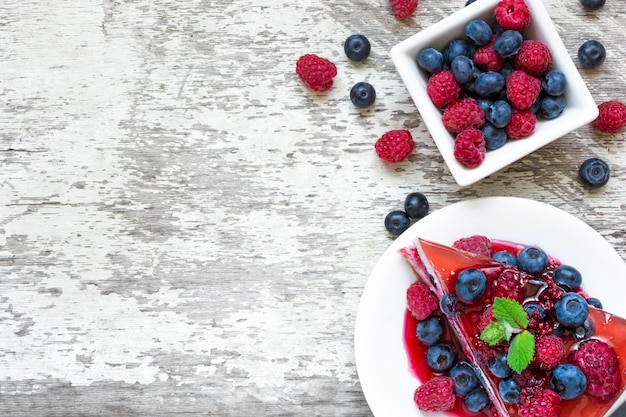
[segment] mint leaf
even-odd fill
[[[527,327],[528,323],[527,315],[520,303],[514,300],[507,298],[496,297],[494,300],[493,309],[494,317],[499,321],[508,323],[512,327],[524,329]]]
[[[502,323],[496,322],[490,322],[486,328],[481,332],[480,339],[487,342],[491,345],[494,345],[502,341],[508,340],[504,327]]]
[[[509,347],[507,358],[507,362],[510,368],[520,374],[530,363],[534,357],[535,343],[534,336],[529,331],[525,330],[524,331],[516,335],[513,339]]]

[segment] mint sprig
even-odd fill
[[[505,298],[495,297],[493,307],[493,314],[497,321],[491,323],[481,332],[480,339],[487,342],[492,345],[502,342],[510,342],[507,358],[507,363],[515,372],[520,373],[530,364],[534,355],[535,345],[534,335],[527,330],[528,322],[528,317],[521,304],[515,300]]]

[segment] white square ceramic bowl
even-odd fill
[[[561,70],[567,78],[566,107],[562,114],[556,118],[549,120],[538,117],[537,123],[534,133],[526,138],[518,140],[509,139],[505,145],[495,150],[488,150],[484,162],[476,168],[467,168],[456,160],[453,154],[454,138],[445,128],[442,121],[442,113],[432,103],[426,92],[428,74],[417,66],[417,57],[422,48],[433,47],[442,51],[449,41],[458,38],[465,38],[465,24],[473,19],[480,18],[491,24],[495,21],[492,12],[500,0],[478,0],[446,18],[394,46],[390,52],[392,60],[408,90],[446,163],[456,182],[463,187],[468,186],[502,169],[525,156],[574,130],[594,120],[598,114],[597,106],[587,87],[559,36],[542,0],[525,0],[532,14],[531,24],[523,33],[525,39],[534,39],[543,41],[548,45],[552,53],[553,62],[552,67]]]

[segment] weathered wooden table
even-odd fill
[[[557,206],[589,223],[625,257],[626,149],[624,134],[598,135],[588,125],[473,186],[462,190],[454,183],[387,53],[393,45],[464,6],[465,0],[423,0],[413,18],[401,23],[391,16],[386,0],[281,2],[273,0],[193,1],[157,0],[53,0],[49,2],[4,0],[0,6],[0,277],[0,414],[7,416],[349,416],[371,415],[358,383],[353,351],[353,330],[360,294],[376,261],[393,239],[383,228],[383,217],[413,191],[426,193],[434,210],[467,198],[496,195],[528,197]],[[594,38],[604,42],[609,56],[601,69],[581,71],[596,101],[626,100],[626,10],[623,0],[608,0],[602,11],[585,12],[576,0],[545,2],[572,57],[585,39]],[[294,72],[296,58],[305,53],[317,53],[335,61],[339,71],[332,91],[317,95],[303,87]],[[386,130],[410,129],[418,144],[409,161],[393,166],[382,165],[373,151],[373,142]],[[600,191],[588,192],[576,179],[579,164],[592,155],[605,159],[612,168],[612,180]],[[363,64],[351,64],[343,54],[343,40],[352,33],[365,33],[373,44],[372,56]],[[378,99],[373,109],[358,111],[347,98],[351,85],[364,79],[377,87]]]

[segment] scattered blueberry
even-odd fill
[[[485,45],[490,42],[493,34],[490,26],[484,20],[480,19],[473,19],[468,22],[465,27],[466,36],[470,39],[477,45]]]
[[[588,316],[588,305],[585,299],[576,293],[566,293],[554,304],[556,318],[558,322],[569,328],[576,328],[584,323]]]
[[[408,216],[412,219],[420,219],[424,217],[428,214],[429,208],[429,203],[425,195],[419,192],[415,192],[407,195],[405,199],[404,205],[404,209]]]
[[[582,283],[582,274],[575,268],[571,266],[567,265],[561,265],[554,269],[553,275],[553,279],[556,284],[567,291],[573,291],[580,287]]]
[[[505,351],[501,351],[489,358],[487,364],[489,369],[493,375],[499,378],[507,378],[512,375],[512,371],[507,362],[507,356]]]
[[[460,272],[457,278],[455,286],[456,294],[461,301],[468,303],[475,301],[483,295],[486,289],[487,278],[481,270],[474,268],[469,268]]]
[[[443,53],[443,58],[446,63],[451,64],[452,60],[457,56],[462,55],[469,57],[473,56],[475,48],[469,41],[462,39],[454,39],[448,44]]]
[[[507,251],[498,251],[493,254],[492,257],[496,261],[504,263],[511,266],[517,266],[517,259],[514,255]]]
[[[492,150],[498,149],[503,146],[506,142],[508,137],[504,128],[496,128],[490,123],[485,123],[482,129],[483,134],[486,148]]]
[[[543,320],[546,316],[546,312],[544,307],[538,302],[532,301],[524,303],[523,308],[527,314],[529,318],[534,318],[539,320]]]
[[[597,158],[590,158],[582,163],[579,169],[579,176],[582,182],[587,186],[593,189],[602,187],[607,183],[610,177],[610,169],[606,162]]]
[[[606,51],[603,45],[599,42],[595,40],[586,40],[581,46],[578,51],[578,57],[581,63],[584,67],[593,68],[597,67],[603,63],[606,57]]]
[[[545,93],[552,96],[558,96],[563,95],[565,91],[567,86],[567,80],[563,72],[557,69],[553,69],[546,73],[542,80],[542,87]]]
[[[505,30],[495,41],[493,47],[495,53],[499,56],[503,58],[507,58],[511,57],[517,53],[521,47],[523,42],[523,38],[522,34],[518,31],[512,30]]]
[[[364,35],[360,34],[354,34],[347,38],[344,44],[344,51],[346,55],[351,61],[358,62],[364,61],[369,55],[371,50],[371,46],[369,40]]]
[[[587,384],[587,380],[581,369],[572,364],[559,364],[553,371],[550,380],[550,386],[552,390],[559,394],[562,399],[567,400],[574,399],[581,395],[586,390]]]
[[[442,373],[448,371],[454,364],[456,357],[454,348],[448,344],[442,343],[430,347],[426,353],[426,359],[427,365],[433,372]]]
[[[597,10],[604,6],[606,0],[580,0],[581,4],[587,9],[592,10]]]
[[[444,64],[443,54],[434,48],[430,47],[422,50],[418,55],[417,61],[419,66],[430,73],[434,73],[442,69]]]
[[[452,317],[456,317],[459,313],[459,302],[457,296],[451,293],[444,293],[440,301],[440,308],[443,313],[448,316]]]
[[[572,337],[577,341],[581,341],[589,338],[594,335],[596,330],[595,325],[592,320],[588,317],[582,325],[578,326],[571,331]]]
[[[510,121],[512,113],[512,109],[510,104],[504,100],[498,100],[493,102],[485,114],[485,118],[496,128],[504,128]]]
[[[458,83],[462,84],[466,83],[472,79],[474,75],[475,69],[473,61],[469,58],[463,55],[459,55],[452,60],[451,66],[451,70],[455,79]]]
[[[375,102],[376,96],[376,92],[373,86],[366,82],[357,82],[352,88],[350,92],[350,98],[352,102],[356,107],[361,108],[366,108],[371,106]]]
[[[542,116],[548,119],[552,119],[558,117],[563,111],[565,109],[566,103],[565,97],[563,95],[557,96],[551,96],[549,95],[540,100],[539,107]]]
[[[601,309],[603,308],[603,306],[600,300],[594,297],[590,297],[586,299],[587,303],[587,304],[596,308]]]
[[[419,341],[428,346],[432,346],[440,340],[443,334],[443,328],[440,321],[438,317],[433,316],[419,322],[416,327],[416,335]]]
[[[499,384],[499,389],[500,395],[505,403],[510,404],[515,404],[520,402],[521,392],[521,388],[517,385],[512,377],[505,379],[501,380]]]
[[[395,210],[390,212],[386,215],[384,223],[387,230],[392,234],[397,236],[401,234],[410,227],[410,220],[407,214],[403,211],[399,210]]]
[[[519,268],[528,273],[533,275],[542,273],[546,268],[548,264],[548,256],[541,248],[534,246],[527,246],[521,250],[517,257],[517,261]]]
[[[453,367],[449,372],[449,376],[454,380],[454,393],[458,396],[462,397],[466,395],[471,391],[478,386],[479,381],[471,365],[466,362],[461,362]]]
[[[485,97],[486,98],[495,96],[501,92],[505,84],[505,79],[500,73],[492,71],[488,71],[481,74],[476,78],[474,85],[474,89],[475,93],[481,97]]]
[[[464,397],[464,405],[470,412],[474,413],[478,413],[485,409],[490,403],[490,400],[487,391],[482,387],[477,387],[469,393]]]

